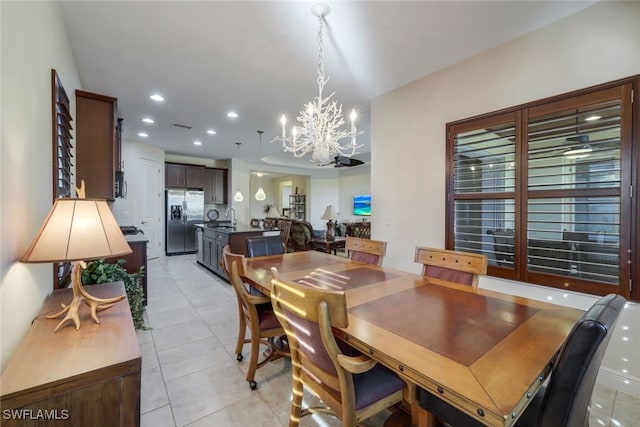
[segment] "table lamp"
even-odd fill
[[[277,218],[278,218],[281,216],[273,205],[271,205],[267,214],[266,217]]]
[[[105,200],[84,199],[84,182],[78,190],[78,199],[66,198],[56,200],[38,233],[19,261],[27,263],[62,262],[75,262],[72,275],[73,298],[69,305],[62,304],[62,310],[47,317],[53,319],[65,315],[53,332],[57,332],[67,320],[72,320],[77,331],[80,327],[78,311],[83,301],[90,309],[92,318],[98,323],[97,311],[106,310],[127,296],[123,295],[113,298],[103,299],[92,296],[83,287],[81,279],[81,269],[86,267],[85,261],[128,254],[132,252]]]
[[[331,204],[326,207],[324,214],[320,219],[328,220],[327,226],[326,237],[326,241],[331,241],[335,240],[334,224],[333,220],[337,220],[338,215],[336,211]]]

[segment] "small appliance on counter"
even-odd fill
[[[140,229],[135,226],[131,225],[129,226],[121,226],[119,227],[123,235],[129,235],[144,234],[143,230]]]

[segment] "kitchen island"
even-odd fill
[[[222,266],[223,247],[229,244],[231,252],[246,255],[246,238],[260,236],[274,233],[279,234],[279,230],[265,230],[247,225],[237,225],[235,228],[228,225],[221,226],[216,224],[209,225],[205,224],[195,226],[202,229],[202,252],[197,254],[197,262],[218,275],[226,279],[226,275]]]

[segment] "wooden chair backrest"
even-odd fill
[[[280,234],[281,240],[286,252],[288,243],[291,227],[291,220],[280,220],[279,219],[277,228],[280,230]]]
[[[241,278],[245,275],[244,274],[246,263],[245,255],[232,253],[228,244],[223,249],[223,266],[226,274],[236,293],[238,301],[240,315],[245,317],[251,325],[252,317],[257,318],[257,313],[255,308],[256,307],[249,303],[248,298],[250,291]]]
[[[345,247],[349,252],[349,256],[352,260],[364,262],[376,265],[381,265],[386,254],[386,247],[387,243],[383,241],[351,237],[346,237]]]
[[[297,364],[305,371],[311,373],[310,377],[320,379],[320,385],[328,385],[339,393],[341,389],[338,371],[342,370],[336,356],[341,353],[333,334],[332,327],[343,328],[348,327],[348,319],[345,293],[341,291],[322,290],[303,285],[281,277],[276,268],[272,268],[273,276],[271,291],[272,306],[288,337],[292,360],[292,364]]]
[[[222,262],[226,273],[227,268],[231,272],[231,263],[235,260],[237,263],[237,268],[240,278],[244,277],[245,273],[246,265],[246,259],[245,255],[232,253],[228,244],[223,249],[223,258]]]
[[[486,255],[425,247],[416,247],[415,254],[415,262],[423,264],[422,275],[427,278],[468,285],[477,288],[480,274],[486,274],[488,259]]]

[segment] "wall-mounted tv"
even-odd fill
[[[353,210],[354,215],[365,216],[371,216],[371,195],[354,195]]]

